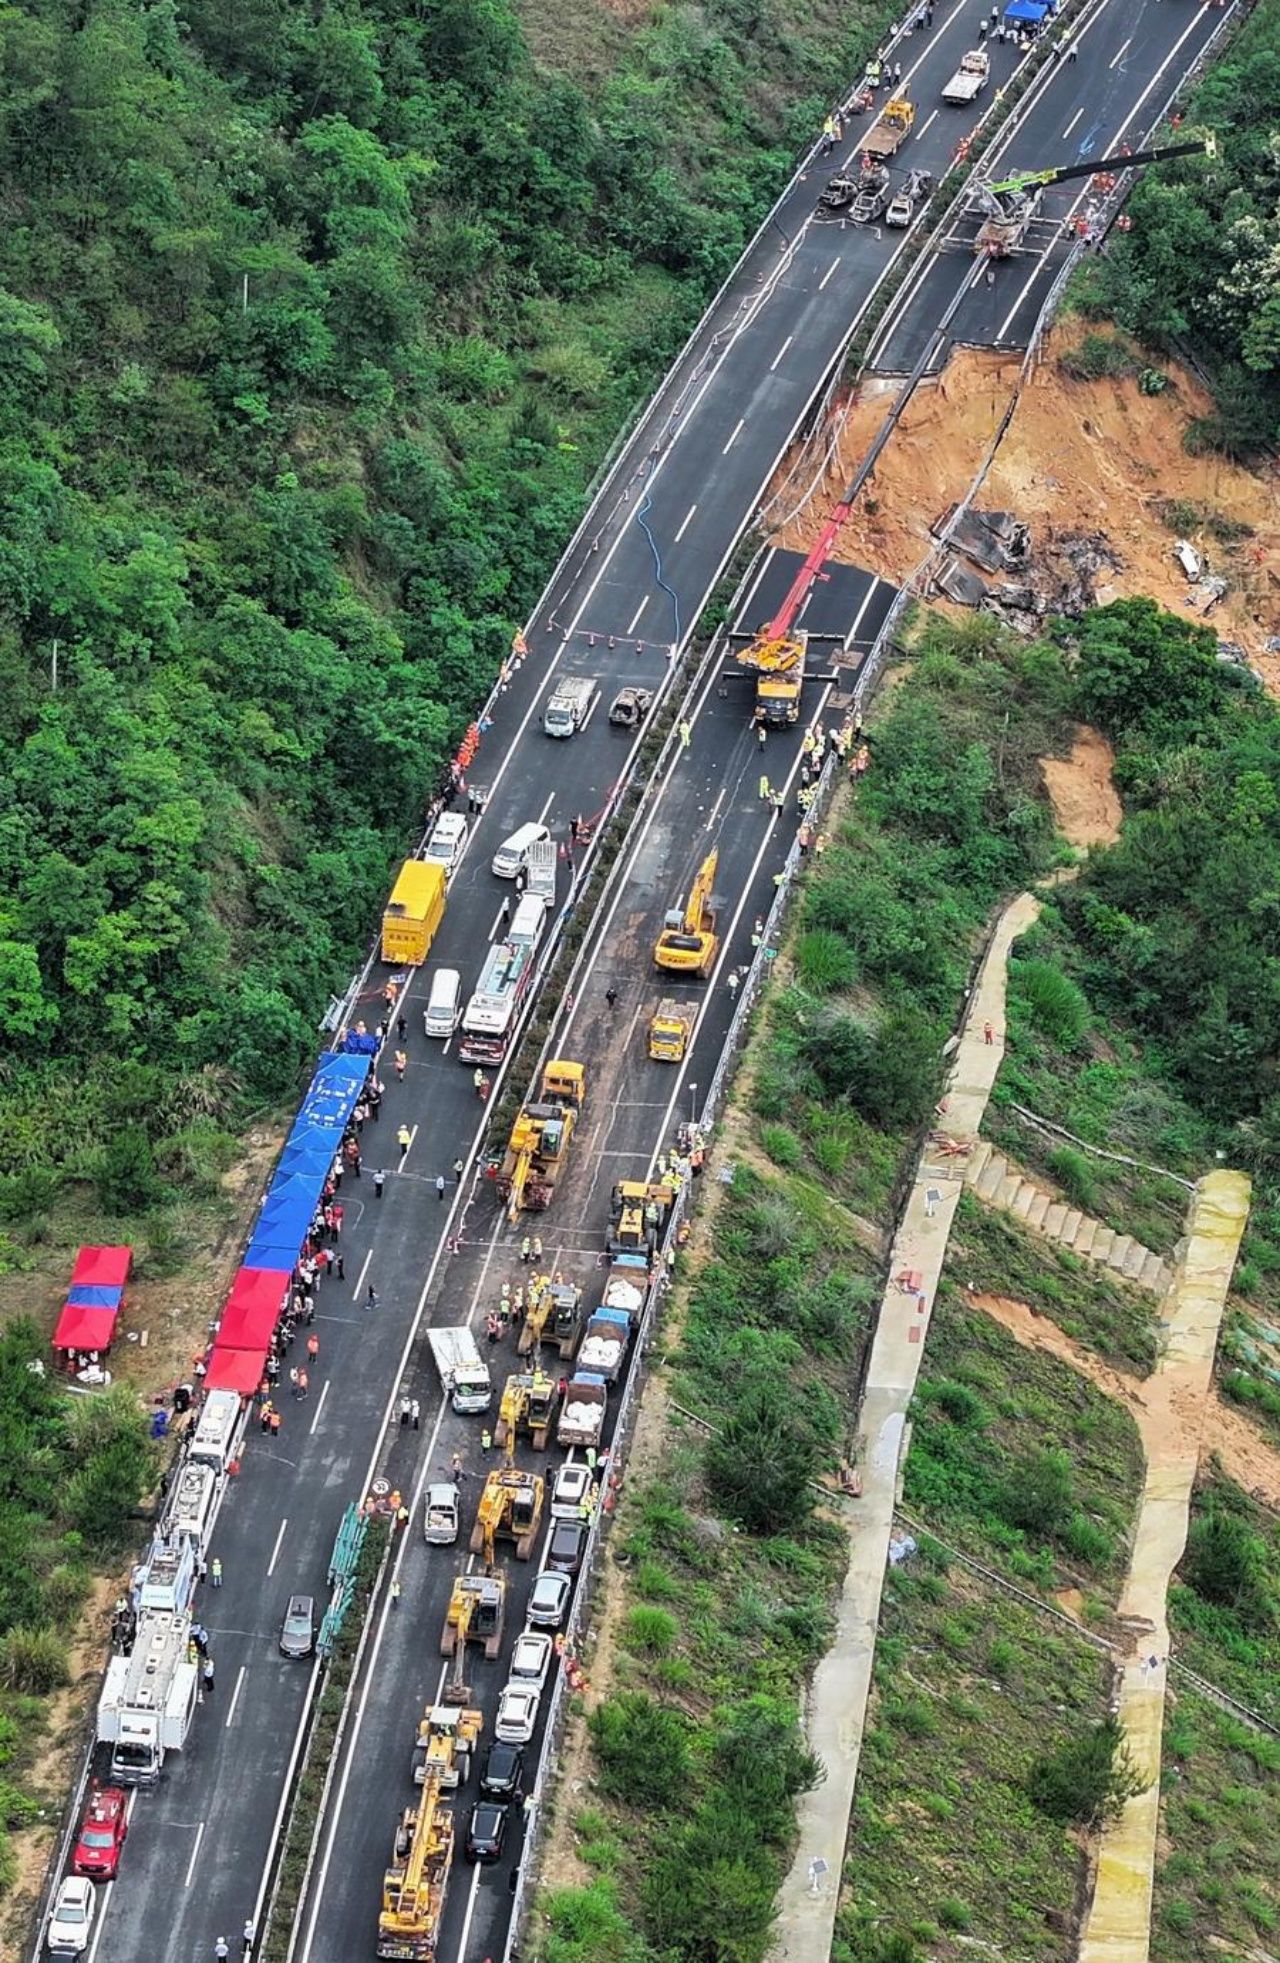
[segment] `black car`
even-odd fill
[[[507,1802],[517,1797],[521,1784],[523,1769],[523,1748],[497,1740],[489,1749],[480,1778],[479,1790],[482,1797],[499,1802]]]
[[[494,1800],[480,1800],[473,1806],[469,1817],[465,1841],[465,1854],[468,1861],[483,1864],[494,1864],[502,1858],[506,1838],[509,1810]]]
[[[587,1534],[586,1525],[574,1520],[560,1520],[554,1524],[547,1556],[547,1567],[571,1575],[577,1573],[581,1566]]]

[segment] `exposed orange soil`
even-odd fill
[[[1093,845],[1113,843],[1119,836],[1124,811],[1113,781],[1114,751],[1106,739],[1095,729],[1083,725],[1078,727],[1070,757],[1063,759],[1044,758],[1041,766],[1057,829],[1070,845],[1084,849]]]

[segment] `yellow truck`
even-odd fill
[[[757,673],[754,720],[768,728],[783,728],[796,723],[800,715],[808,637],[807,630],[800,629],[785,633],[773,633],[767,628],[736,654],[739,663]]]
[[[682,1003],[672,998],[666,998],[660,1002],[649,1023],[648,1036],[648,1055],[652,1059],[679,1063],[684,1057],[693,1033],[696,1016],[695,1005]]]
[[[446,870],[441,864],[414,859],[404,862],[384,912],[382,927],[381,952],[383,961],[400,966],[420,965],[426,959],[444,911],[446,895]]]

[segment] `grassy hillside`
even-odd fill
[[[1,18],[0,523],[0,885],[0,1211],[15,1223],[46,1215],[62,1181],[94,1179],[108,1208],[144,1208],[216,1171],[246,1110],[291,1090],[329,990],[342,984],[448,754],[573,525],[598,458],[688,331],[873,32],[876,9],[765,5],[645,10],[632,18],[531,9],[528,34],[507,0],[427,0],[409,15],[376,2],[94,1],[74,13],[38,2]]]

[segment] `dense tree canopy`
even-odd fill
[[[1182,135],[1208,128],[1217,134],[1218,156],[1212,163],[1194,159],[1159,167],[1142,178],[1129,204],[1134,229],[1124,238],[1113,236],[1106,258],[1091,269],[1089,285],[1101,309],[1146,339],[1184,344],[1212,372],[1217,413],[1191,429],[1191,440],[1243,454],[1273,446],[1280,438],[1280,5],[1264,0],[1242,32],[1199,86],[1186,114]]]
[[[10,1165],[59,1156],[58,1142],[28,1117],[49,1104],[50,1073],[94,1059],[91,1089],[107,1097],[116,1064],[143,1059],[227,1109],[288,1089],[313,1040],[317,1014],[375,918],[393,861],[574,520],[593,464],[635,398],[679,342],[787,167],[793,134],[852,70],[859,20],[815,0],[798,35],[773,4],[662,14],[587,88],[532,62],[510,0],[424,0],[407,14],[378,0],[188,0],[93,0],[72,11],[34,0],[0,12],[0,160],[5,186],[0,255],[0,1021]],[[139,1104],[154,1131],[156,1086]]]

